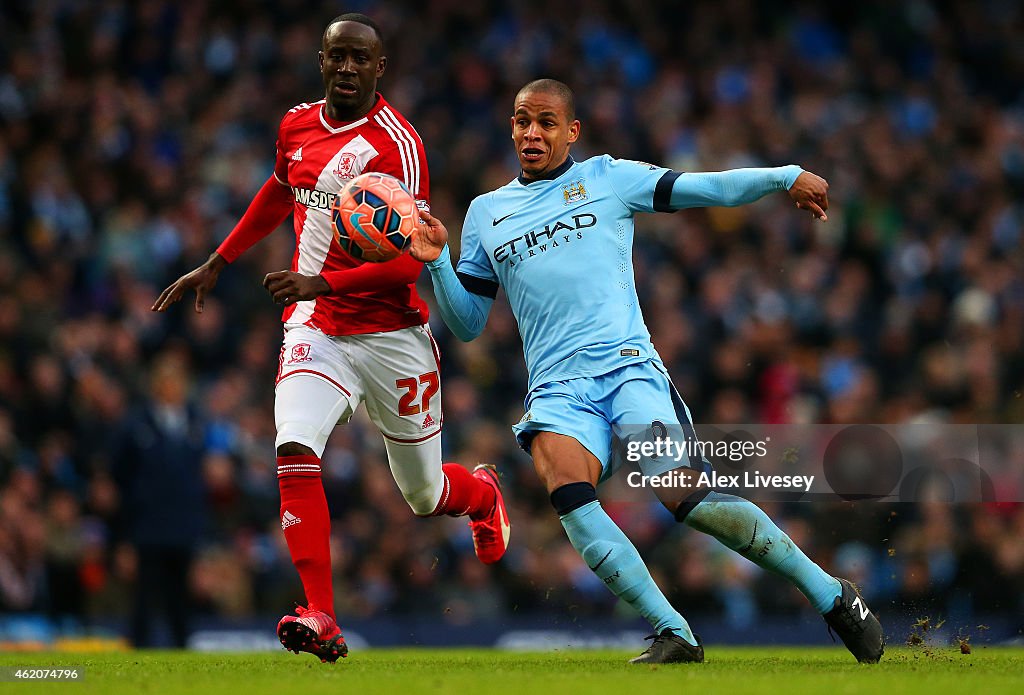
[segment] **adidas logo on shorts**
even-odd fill
[[[283,530],[291,526],[301,523],[302,519],[298,517],[286,510],[283,514],[281,520],[281,525]]]
[[[423,421],[421,428],[423,430],[425,430],[433,426],[437,423],[428,412]]]

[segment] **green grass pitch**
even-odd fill
[[[72,666],[85,667],[84,681],[72,683],[1,684],[1,692],[142,694],[212,693],[216,695],[289,695],[393,693],[412,695],[463,693],[467,695],[519,695],[615,693],[634,695],[649,693],[768,693],[790,695],[805,693],[922,693],[971,692],[991,694],[1023,691],[1024,685],[1024,650],[976,647],[968,656],[953,648],[891,648],[878,666],[859,665],[841,648],[735,648],[710,646],[705,665],[627,666],[628,653],[607,651],[516,653],[479,649],[373,649],[356,653],[334,665],[322,664],[310,656],[286,653],[230,654],[149,651],[94,654],[40,653],[0,653],[0,666],[68,668]]]

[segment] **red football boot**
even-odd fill
[[[297,606],[295,610],[298,616],[286,615],[278,622],[277,635],[282,645],[287,649],[297,654],[301,651],[311,653],[323,662],[335,662],[338,658],[347,656],[348,647],[335,620],[327,614],[312,607]]]
[[[510,535],[510,524],[495,467],[489,464],[479,464],[473,471],[473,476],[493,488],[495,495],[495,506],[488,516],[477,520],[470,519],[469,525],[471,529],[476,554],[483,564],[493,564],[502,558],[508,547]]]

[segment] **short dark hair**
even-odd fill
[[[346,13],[337,16],[330,21],[325,28],[322,40],[322,44],[326,40],[326,36],[329,29],[336,23],[348,21],[359,23],[369,27],[374,31],[383,52],[384,42],[382,31],[377,23],[371,18],[361,13]]]
[[[545,78],[541,78],[530,82],[520,89],[517,95],[529,92],[539,92],[552,94],[561,99],[565,107],[568,120],[571,121],[575,119],[575,99],[573,91],[564,83],[555,79]]]

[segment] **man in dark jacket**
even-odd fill
[[[151,375],[149,392],[141,407],[133,409],[117,436],[113,454],[113,472],[122,494],[122,531],[136,549],[138,565],[131,632],[132,640],[136,647],[152,646],[153,609],[162,607],[167,617],[174,645],[180,648],[186,645],[189,613],[189,575],[196,548],[205,529],[207,504],[201,468],[203,449],[202,431],[197,415],[188,403],[189,373],[182,360],[166,357],[157,361]]]

